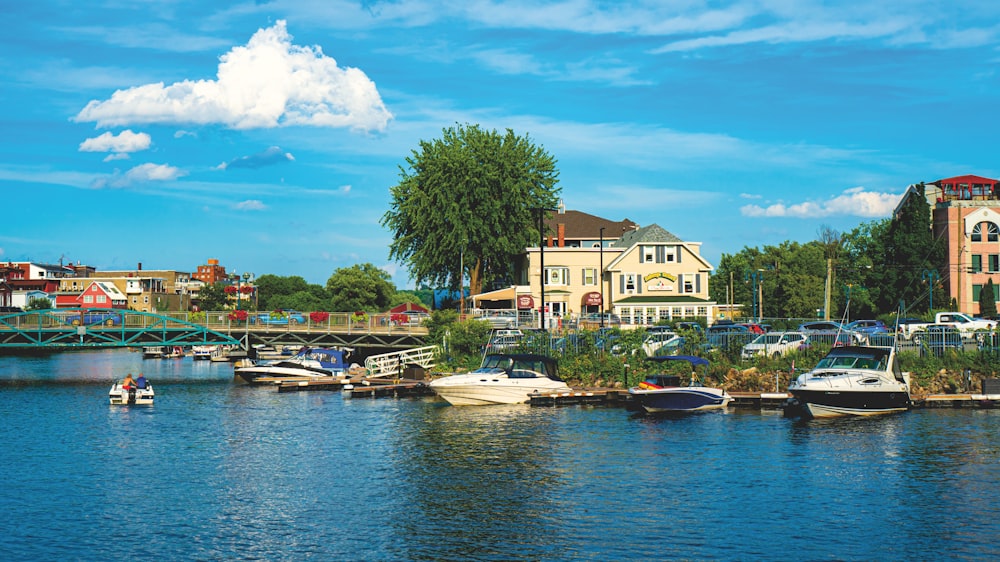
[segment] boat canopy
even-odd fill
[[[709,366],[709,360],[700,357],[685,355],[671,355],[669,356],[658,356],[648,357],[649,360],[660,362],[671,361],[686,361],[692,365],[692,367],[700,365]]]

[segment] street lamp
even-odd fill
[[[555,212],[559,210],[541,207],[534,207],[531,209],[538,213],[538,226],[540,237],[540,271],[541,321],[540,325],[543,330],[546,329],[546,320],[545,291],[544,287],[545,283],[544,253],[545,239],[545,235],[543,219],[545,212]]]
[[[600,240],[600,258],[599,279],[601,296],[600,317],[600,327],[605,328],[605,321],[604,317],[605,311],[604,283],[603,260],[603,253],[604,231],[606,227],[599,228]]]
[[[249,286],[249,282],[252,277],[253,276],[251,272],[244,272],[242,276],[245,285]],[[242,291],[238,291],[238,305],[242,300]]]
[[[928,284],[929,300],[929,310],[933,313],[933,294],[934,284],[937,279],[941,279],[936,269],[928,270],[924,269],[921,275],[921,279]]]
[[[762,302],[762,284],[764,269],[758,269],[755,271],[745,271],[745,281],[752,281],[752,317],[758,324],[760,321],[760,316],[758,308],[758,297]]]
[[[459,316],[461,320],[461,318],[464,311],[464,252],[467,240],[463,239],[463,243],[460,252],[460,304]]]

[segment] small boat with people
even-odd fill
[[[789,385],[788,390],[792,396],[785,405],[784,412],[787,417],[820,418],[843,416],[865,416],[886,414],[907,411],[910,405],[910,374],[901,370],[895,348],[891,347],[865,346],[851,346],[835,347],[811,370],[799,376]]]
[[[334,348],[318,348],[304,347],[295,355],[278,361],[255,363],[234,368],[234,382],[257,385],[266,384],[279,384],[286,381],[300,381],[343,376],[347,370],[346,357],[347,351]]]
[[[554,393],[571,392],[570,387],[558,377],[556,360],[546,355],[534,354],[519,354],[493,353],[485,355],[480,367],[468,373],[454,374],[431,381],[428,386],[439,396],[451,404],[458,406],[527,403],[533,393]]]
[[[109,392],[110,405],[150,405],[154,404],[155,394],[153,387],[141,373],[138,379],[133,380],[130,373],[124,380],[114,382]]]
[[[733,398],[723,389],[719,388],[706,387],[697,373],[698,366],[708,367],[709,361],[701,357],[682,355],[651,357],[647,359],[659,362],[684,361],[691,365],[691,375],[687,385],[681,385],[681,375],[665,373],[657,373],[649,375],[635,387],[629,388],[629,394],[634,404],[633,410],[638,410],[648,414],[681,413],[726,408]]]

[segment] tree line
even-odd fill
[[[805,243],[786,241],[776,246],[746,247],[734,254],[723,254],[710,283],[711,297],[717,302],[743,305],[745,312],[752,309],[756,285],[761,315],[767,318],[813,318],[823,313],[827,296],[826,284],[829,277],[830,319],[842,318],[849,305],[850,318],[872,318],[891,315],[898,311],[905,315],[929,314],[932,301],[935,309],[955,308],[955,304],[944,292],[942,280],[955,272],[946,269],[946,241],[935,237],[931,229],[931,209],[924,196],[922,183],[892,217],[863,223],[849,232],[841,233],[824,226],[820,227],[816,240]],[[996,315],[996,304],[980,302],[987,315]],[[992,300],[993,290],[991,285],[982,291],[983,299]]]

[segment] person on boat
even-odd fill
[[[129,373],[122,382],[122,388],[126,390],[130,390],[136,385],[136,381],[132,377],[131,373]]]
[[[147,388],[148,383],[146,378],[145,378],[144,374],[140,373],[139,377],[135,381],[137,388],[142,389]]]

